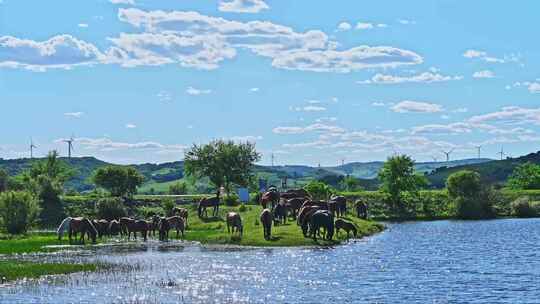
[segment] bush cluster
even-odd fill
[[[524,196],[517,199],[511,203],[512,214],[515,216],[525,218],[532,217],[536,217],[540,216],[540,201],[531,201],[529,197]]]
[[[27,192],[19,192],[9,191],[0,194],[0,216],[3,228],[10,234],[17,234],[26,233],[31,226],[35,223],[40,211],[40,208],[38,202],[34,196]]]
[[[97,201],[96,206],[96,214],[97,218],[109,220],[118,219],[127,215],[127,213],[123,202],[121,198],[115,197],[110,197],[108,198],[102,198]]]

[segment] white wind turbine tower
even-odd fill
[[[497,151],[497,155],[501,156],[500,157],[500,160],[503,160],[503,157],[506,155],[504,151],[504,147],[502,146],[501,145],[501,149],[498,153]]]
[[[68,144],[68,158],[71,158],[72,154],[72,150],[74,150],[73,146],[74,140],[75,142],[73,135],[68,139],[66,139],[62,141]]]
[[[33,159],[33,150],[36,148],[38,147],[35,145],[34,146],[33,140],[31,137],[30,150],[30,158]]]
[[[474,147],[477,149],[477,158],[480,159],[481,157],[481,150],[482,146],[480,145]]]
[[[450,160],[450,156],[451,154],[454,150],[454,148],[450,149],[452,150],[446,151],[443,150],[441,151],[444,155],[445,153],[446,159],[447,164]]]

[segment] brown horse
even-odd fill
[[[123,217],[119,219],[120,228],[120,232],[121,236],[129,235],[128,234],[128,225],[133,225],[133,224],[135,220],[131,218],[127,217]]]
[[[366,202],[362,200],[358,200],[357,202],[356,200],[355,206],[358,218],[367,219],[368,217],[368,206]]]
[[[155,236],[155,232],[156,230],[159,231],[159,227],[160,217],[156,215],[154,215],[151,217],[151,221],[148,222],[150,223],[149,230],[149,235]]]
[[[268,204],[270,201],[271,205],[271,209],[273,210],[280,199],[280,195],[278,191],[276,190],[271,190],[262,194],[262,195],[260,199],[260,204],[264,210],[268,207]]]
[[[184,220],[185,226],[187,229],[188,225],[188,217],[189,213],[187,209],[186,208],[174,207],[172,213],[174,214],[172,215],[177,215],[183,218]]]
[[[86,234],[87,237],[92,239],[92,243],[96,244],[96,238],[98,232],[90,220],[86,218],[80,217],[72,218],[70,222],[69,229],[69,242],[72,243],[72,236],[77,237],[77,233],[81,233],[80,241],[84,244],[84,238]]]
[[[307,191],[305,189],[301,188],[302,189],[293,189],[287,190],[287,191],[280,194],[281,198],[289,200],[289,199],[298,198],[311,199],[311,197]]]
[[[135,240],[137,239],[137,232],[140,232],[144,239],[144,241],[147,241],[147,237],[150,226],[150,223],[144,220],[135,220],[131,221],[127,221],[126,224],[127,229],[128,233],[128,241],[129,241],[131,234],[132,232]]]
[[[174,216],[166,218],[166,220],[168,223],[169,229],[173,229],[176,230],[176,237],[179,238],[180,231],[182,233],[182,237],[184,237],[185,225],[183,218],[179,216]],[[167,232],[167,238],[168,236],[168,230]]]
[[[337,219],[335,222],[335,226],[337,235],[339,235],[340,229],[342,229],[346,231],[347,233],[347,239],[350,237],[349,234],[352,231],[354,237],[356,238],[357,236],[357,230],[354,224],[346,221],[342,219]]]
[[[293,198],[286,201],[286,205],[290,210],[291,211],[290,214],[292,215],[293,219],[296,219],[299,212],[305,200],[304,198],[296,197],[297,198]]]
[[[343,196],[332,196],[330,200],[336,203],[336,209],[338,218],[339,217],[343,217],[346,215],[347,209],[347,201],[345,197]]]
[[[121,227],[119,221],[115,220],[112,220],[109,224],[108,228],[108,232],[107,230],[109,236],[116,235],[117,235],[122,232]]]
[[[108,235],[109,227],[109,221],[105,220],[106,219],[103,219],[99,220],[93,220],[93,223],[98,233],[98,237],[101,239],[104,235]]]
[[[286,224],[287,214],[287,209],[284,204],[282,204],[281,202],[277,204],[273,210],[274,219],[274,223],[275,225],[282,224]]]
[[[161,218],[159,218],[158,228],[159,232],[159,240],[162,241],[167,241],[168,239],[168,235],[170,228],[170,227],[169,223],[165,217]]]
[[[203,198],[199,201],[198,206],[198,214],[199,218],[203,218],[203,214],[207,217],[208,217],[207,210],[205,210],[209,207],[213,207],[212,217],[217,217],[219,213],[220,198],[216,196],[216,197],[207,198]]]
[[[269,209],[265,209],[261,212],[260,219],[261,223],[263,226],[263,231],[265,240],[270,240],[271,238],[271,232],[272,222],[273,218],[272,213]]]
[[[312,237],[314,241],[317,241],[317,235],[320,235],[320,228],[324,229],[325,233],[325,240],[332,240],[334,232],[334,216],[327,210],[319,210],[312,214],[310,221],[310,232]]]
[[[310,231],[312,230],[310,226],[311,222],[311,218],[314,213],[321,210],[326,210],[319,206],[307,206],[303,208],[302,208],[299,215],[297,219],[297,224],[301,227],[303,235],[306,237],[308,236]]]
[[[243,227],[242,220],[239,214],[235,212],[230,212],[226,214],[227,229],[228,233],[231,233],[231,227],[232,229],[232,233],[234,234],[236,227],[236,230],[239,234],[241,237],[243,234]]]

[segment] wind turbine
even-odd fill
[[[30,158],[33,159],[33,149],[36,148],[38,147],[35,144],[34,146],[33,140],[31,137],[30,150]]]
[[[442,150],[441,152],[446,155],[446,162],[449,162],[450,160],[450,156],[451,154],[454,150],[454,148],[450,149],[452,150],[446,151]]]
[[[72,135],[69,139],[62,140],[64,141],[64,142],[68,144],[68,158],[71,158],[72,152],[72,150],[74,150],[73,146],[73,142],[75,141]]]
[[[503,160],[504,155],[505,156],[504,148],[502,145],[501,148],[500,152],[497,152],[497,155],[500,155],[500,160]]]
[[[478,153],[477,156],[478,154],[478,159],[482,158],[481,157],[481,150],[482,146],[480,144],[479,146],[475,146],[476,150],[477,149]]]

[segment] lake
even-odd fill
[[[488,221],[442,221],[389,224],[386,231],[375,236],[331,249],[239,249],[209,248],[178,242],[164,244],[154,241],[126,245],[98,246],[91,252],[31,256],[31,260],[83,260],[107,262],[118,265],[114,271],[108,270],[93,273],[75,274],[13,284],[0,287],[0,303],[252,303],[520,303],[540,303],[540,219],[505,219]]]

